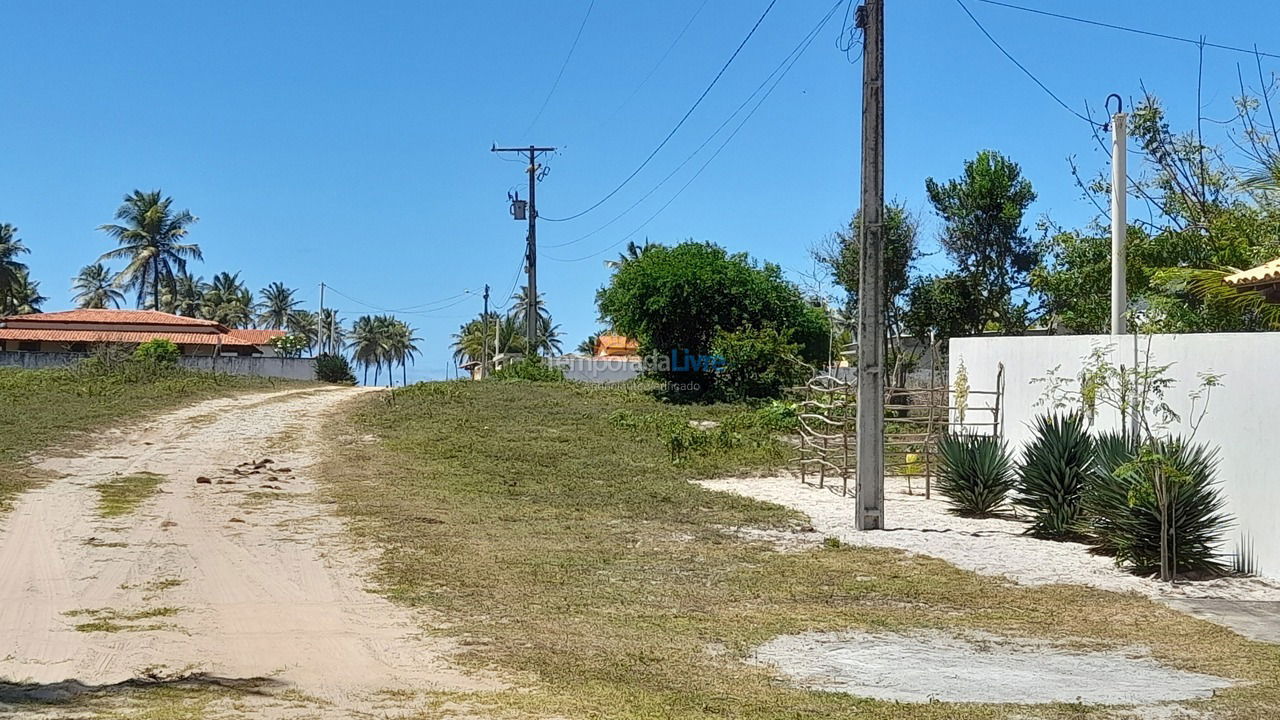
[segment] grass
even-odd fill
[[[193,401],[250,390],[264,390],[306,386],[302,383],[274,379],[242,377],[177,369],[123,368],[113,371],[93,371],[85,369],[26,370],[0,367],[0,451],[0,511],[6,509],[16,495],[41,481],[25,462],[29,454],[69,440],[79,434],[106,427],[129,419],[172,409]]]
[[[165,478],[161,475],[148,472],[142,472],[134,474],[114,477],[109,480],[93,485],[99,494],[98,512],[102,517],[116,517],[130,514],[139,508],[142,503],[157,493]]]
[[[110,633],[131,631],[135,632],[167,629],[173,626],[163,623],[141,623],[146,620],[164,617],[172,617],[180,612],[179,608],[166,606],[133,612],[124,612],[109,608],[97,609],[83,609],[64,612],[64,615],[74,618],[82,617],[89,618],[84,622],[75,625],[74,630],[81,632],[106,632]]]
[[[384,549],[375,576],[382,591],[400,604],[431,609],[463,643],[462,664],[498,670],[518,687],[494,694],[444,696],[499,717],[718,718],[900,718],[912,720],[967,718],[1102,718],[1114,715],[1101,707],[890,703],[787,687],[768,671],[742,663],[753,647],[778,634],[817,630],[980,630],[1004,636],[1049,639],[1092,648],[1145,647],[1168,665],[1246,681],[1210,700],[1187,704],[1220,717],[1261,718],[1280,704],[1280,651],[1138,597],[1071,586],[1025,587],[892,550],[820,545],[809,551],[785,553],[731,534],[732,527],[795,528],[807,520],[786,508],[701,489],[688,479],[763,469],[785,462],[786,453],[774,443],[744,443],[687,455],[675,464],[661,437],[609,421],[617,409],[642,414],[669,410],[635,389],[592,388],[568,384],[434,383],[398,391],[393,399],[361,397],[346,427],[334,429],[333,454],[324,469],[324,490],[361,540]],[[732,407],[678,408],[693,418],[722,419],[737,411]]]

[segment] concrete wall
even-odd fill
[[[1151,338],[1151,364],[1171,364],[1167,375],[1178,381],[1166,394],[1166,401],[1184,420],[1168,429],[1175,433],[1189,433],[1187,422],[1191,414],[1188,393],[1200,386],[1199,372],[1221,373],[1222,386],[1212,389],[1207,412],[1194,439],[1219,447],[1219,479],[1236,523],[1224,551],[1233,552],[1240,538],[1252,541],[1260,574],[1280,579],[1280,430],[1275,421],[1280,405],[1280,333],[1224,333],[1218,334],[1158,335]],[[1113,363],[1134,366],[1134,336],[1114,339],[1109,336],[1055,336],[1039,337],[962,338],[950,340],[950,380],[952,385],[962,362],[973,388],[988,388],[1000,362],[1005,366],[1004,431],[1016,453],[1030,436],[1029,422],[1046,408],[1037,406],[1046,386],[1031,381],[1045,376],[1056,366],[1058,375],[1074,379],[1094,347],[1109,348]],[[1117,413],[1100,407],[1096,427],[1108,429],[1118,427]],[[970,407],[989,407],[990,397],[971,397]],[[1147,337],[1140,338],[1141,350],[1145,354]]]
[[[184,356],[179,358],[179,365],[194,370],[223,372],[228,374],[306,380],[314,380],[314,360],[307,358],[227,357],[204,357]],[[0,365],[33,369],[60,368],[69,366],[89,356],[78,353],[52,353],[0,352]]]
[[[638,377],[643,371],[642,362],[636,357],[609,357],[561,356],[549,359],[549,364],[564,371],[566,379],[594,383],[610,383],[623,382]]]

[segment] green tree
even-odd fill
[[[195,276],[188,272],[183,270],[176,273],[173,286],[168,299],[162,298],[162,309],[169,312],[188,317],[201,317],[203,309],[204,298],[211,286],[199,276]]]
[[[172,198],[163,196],[160,190],[145,192],[136,190],[125,197],[114,218],[123,224],[104,224],[98,228],[117,241],[120,247],[103,254],[98,261],[122,259],[128,263],[118,276],[123,288],[137,291],[137,307],[143,307],[149,295],[152,308],[160,308],[162,288],[174,288],[175,274],[185,271],[187,259],[203,260],[199,246],[180,242],[188,236],[189,227],[198,220],[187,210],[175,211],[172,207]]]
[[[295,298],[296,291],[285,286],[279,282],[274,282],[259,291],[261,299],[259,305],[260,311],[257,318],[257,323],[259,327],[270,329],[285,329],[288,325],[289,317],[301,301]]]
[[[74,297],[78,307],[91,309],[118,308],[125,298],[114,283],[114,277],[109,269],[101,263],[95,263],[82,268],[74,280],[72,288],[76,293]]]
[[[16,260],[18,256],[29,252],[17,235],[19,230],[14,226],[7,223],[0,223],[0,305],[8,304],[18,283],[20,275],[28,270],[26,265]]]
[[[964,334],[972,334],[989,329],[1007,333],[1024,331],[1028,322],[1029,302],[1015,300],[1016,294],[1027,289],[1029,274],[1041,259],[1041,248],[1023,231],[1024,212],[1036,196],[1030,182],[1023,177],[1017,164],[996,151],[986,150],[965,163],[961,177],[940,184],[932,178],[926,179],[926,191],[933,208],[944,223],[938,240],[955,267],[955,274],[965,278],[977,305],[970,326],[962,328]],[[948,324],[936,318],[932,325],[942,327]]]
[[[39,293],[39,283],[31,279],[28,272],[25,268],[17,272],[16,277],[12,282],[7,295],[0,299],[0,316],[32,314],[41,312],[41,305],[48,299]]]
[[[716,372],[697,361],[710,355],[718,333],[749,329],[777,331],[787,342],[797,344],[806,361],[817,362],[826,354],[828,327],[822,312],[810,307],[796,287],[783,279],[780,267],[772,264],[757,265],[744,254],[731,254],[715,244],[687,241],[673,247],[657,245],[616,269],[608,285],[596,295],[601,316],[621,333],[637,339],[643,353],[656,353],[666,358],[676,357],[675,367],[657,373],[666,380],[696,387],[701,395],[713,390]],[[793,362],[788,358],[778,357],[777,362]],[[686,367],[691,358],[698,367]]]
[[[596,347],[598,343],[599,334],[592,334],[585,339],[577,346],[576,351],[579,353],[589,355],[594,355],[596,351]]]
[[[211,320],[232,328],[248,327],[252,323],[255,307],[252,293],[239,278],[239,273],[219,272],[213,279],[202,300],[202,316],[206,319]]]
[[[316,348],[318,333],[317,315],[311,311],[299,309],[291,312],[288,318],[287,329],[290,333],[304,338],[306,342],[306,350],[311,351]]]

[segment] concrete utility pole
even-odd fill
[[[317,314],[317,346],[318,354],[323,354],[324,350],[323,340],[324,318],[324,299],[325,283],[321,282],[319,286],[319,311]]]
[[[526,148],[500,148],[495,146],[491,147],[491,152],[516,152],[526,155],[528,162],[527,170],[529,177],[527,217],[528,224],[526,258],[527,284],[526,313],[525,317],[527,338],[530,353],[536,355],[538,334],[536,248],[536,187],[538,170],[537,157],[540,153],[555,151],[555,147],[539,147],[531,145]]]
[[[481,363],[479,376],[482,380],[487,376],[488,356],[487,346],[488,338],[489,308],[490,287],[487,283],[484,287],[483,301],[484,299],[484,308],[482,316],[482,322],[481,351],[482,349]]]
[[[1111,334],[1120,335],[1126,332],[1125,313],[1128,305],[1126,281],[1127,265],[1126,252],[1127,236],[1127,118],[1120,105],[1111,117],[1112,139],[1111,220],[1112,252],[1111,285]]]
[[[883,509],[884,487],[884,403],[885,287],[883,269],[884,150],[883,141],[884,104],[883,87],[884,68],[883,0],[867,0],[858,8],[857,25],[862,30],[864,38],[860,250],[857,413],[856,422],[856,496],[857,504],[856,529],[861,530],[883,529],[884,525]]]

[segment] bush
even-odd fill
[[[1150,574],[1160,571],[1161,518],[1151,475],[1137,459],[1139,452],[1116,433],[1098,437],[1095,467],[1082,499],[1082,514],[1096,546],[1115,557],[1117,563],[1139,574]],[[1177,437],[1154,442],[1151,451],[1164,457],[1177,476],[1170,479],[1169,540],[1175,573],[1202,572],[1217,574],[1227,570],[1221,551],[1222,537],[1231,524],[1216,478],[1218,453],[1202,444],[1192,446]]]
[[[170,340],[162,338],[156,338],[137,345],[133,353],[133,359],[138,361],[155,365],[176,365],[181,352],[178,346]]]
[[[346,357],[338,354],[324,353],[316,357],[315,364],[315,378],[320,381],[337,384],[356,385],[356,380],[352,368]]]
[[[1078,531],[1080,500],[1091,473],[1094,460],[1094,443],[1087,430],[1083,418],[1078,414],[1064,415],[1043,415],[1037,418],[1033,427],[1034,437],[1026,448],[1016,476],[1014,503],[1028,511],[1034,520],[1029,533],[1042,537],[1064,538]]]
[[[795,432],[799,427],[798,410],[796,404],[774,400],[767,405],[758,409],[755,413],[759,426],[769,431],[786,433]]]
[[[940,465],[937,487],[957,514],[972,516],[990,515],[1003,504],[1014,483],[1012,464],[1004,442],[1001,438],[965,433],[944,436],[938,446]]]
[[[540,359],[527,357],[490,374],[490,378],[494,380],[507,381],[511,380],[537,382],[561,382],[565,380],[564,374],[561,369],[548,366]]]
[[[715,375],[715,388],[722,399],[733,402],[751,399],[777,397],[787,388],[804,383],[810,374],[808,368],[800,363],[798,356],[799,345],[789,342],[789,334],[769,328],[761,330],[750,328],[734,332],[719,331],[711,344],[711,354],[723,359],[723,367]]]

